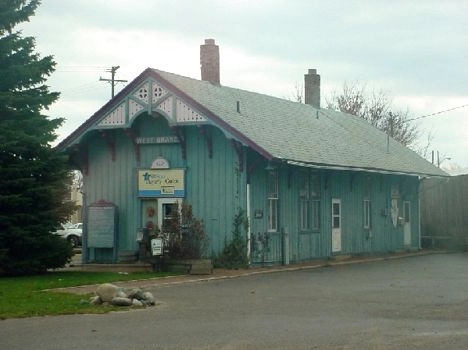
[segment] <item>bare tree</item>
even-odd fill
[[[293,92],[289,95],[287,96],[283,96],[283,98],[292,101],[302,103],[304,102],[304,86],[296,82]]]
[[[356,82],[351,84],[344,83],[342,93],[333,92],[330,99],[326,98],[327,108],[359,116],[363,118],[376,127],[384,131],[392,137],[404,145],[414,149],[419,135],[419,131],[417,125],[409,123],[409,111],[395,110],[392,105],[392,100],[385,91],[374,91],[370,94],[366,94],[366,86]]]

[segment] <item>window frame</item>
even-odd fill
[[[279,184],[279,178],[277,170],[272,170],[268,172],[267,189],[268,214],[268,223],[267,232],[278,232],[278,216]]]
[[[371,212],[372,207],[371,200],[368,198],[364,198],[363,201],[363,228],[366,229],[371,229],[372,225],[372,210]]]
[[[320,173],[310,172],[303,172],[299,177],[299,204],[298,221],[299,231],[304,233],[309,232],[319,232],[321,228],[321,177]]]

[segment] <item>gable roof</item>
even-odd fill
[[[327,109],[318,109],[312,106],[249,91],[223,86],[154,69],[148,68],[138,77],[62,142],[57,147],[62,150],[77,142],[89,130],[98,126],[105,116],[149,79],[155,80],[156,84],[174,95],[180,101],[197,113],[199,123],[208,123],[216,125],[227,134],[255,150],[268,159],[273,159],[293,164],[320,168],[343,169],[418,175],[447,176],[447,174],[427,161],[411,150],[394,140],[359,117]],[[163,108],[159,100],[156,110]],[[174,119],[173,124],[182,121]],[[170,109],[166,113],[176,113]]]

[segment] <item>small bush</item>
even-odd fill
[[[223,251],[219,255],[214,257],[214,266],[233,269],[234,268],[243,268],[248,266],[247,247],[247,232],[249,223],[245,215],[245,211],[240,208],[238,214],[235,215],[233,222],[232,240],[229,243],[225,238],[225,243]]]
[[[174,214],[167,226],[162,228],[160,235],[164,238],[169,250],[169,257],[176,259],[200,259],[205,256],[206,250],[208,243],[208,238],[205,233],[203,221],[193,217],[192,206],[183,201],[180,206],[180,211],[178,202],[173,205],[177,207],[173,210]]]

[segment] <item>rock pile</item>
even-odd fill
[[[152,293],[148,292],[144,292],[138,288],[127,290],[118,286],[109,283],[105,283],[98,286],[96,292],[96,296],[91,298],[90,303],[96,305],[106,304],[110,304],[116,306],[150,306],[155,305],[155,299]]]

